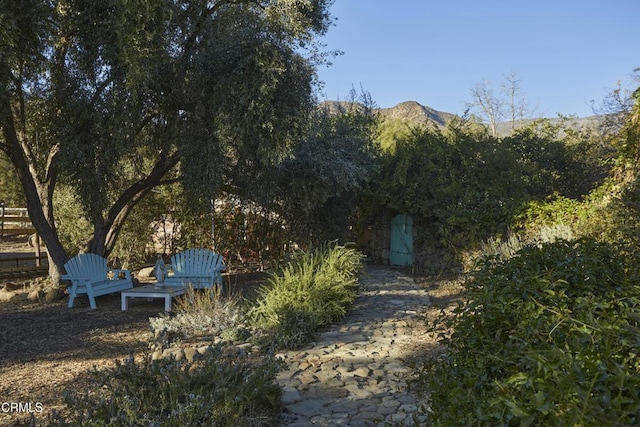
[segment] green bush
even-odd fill
[[[67,409],[51,417],[50,425],[115,426],[193,426],[198,425],[221,426],[251,426],[272,425],[281,410],[281,389],[274,383],[278,364],[271,358],[252,360],[247,356],[227,351],[217,345],[192,362],[163,359],[153,361],[147,356],[141,362],[131,361],[116,364],[114,368],[101,371],[95,370],[90,373],[96,384],[93,392],[80,395],[70,395],[65,397]]]
[[[640,288],[637,278],[638,261],[628,249],[586,238],[570,242],[562,240],[523,248],[513,257],[503,261],[489,260],[465,285],[465,301],[449,316],[442,316],[434,328],[446,353],[425,364],[418,376],[417,386],[430,392],[433,424],[450,426],[467,425],[624,426],[640,423],[640,340]]]
[[[338,245],[326,245],[318,249],[299,254],[278,274],[272,275],[265,286],[259,290],[259,298],[249,314],[255,326],[264,331],[268,340],[278,348],[290,348],[297,347],[308,341],[317,328],[343,318],[357,294],[357,275],[361,268],[362,254],[356,250]]]

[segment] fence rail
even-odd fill
[[[38,261],[42,264],[46,265],[48,260],[47,255],[42,255],[38,256],[34,255],[16,255],[18,256],[4,257],[0,257],[0,271],[7,269],[18,269],[26,267],[33,267]]]
[[[35,230],[28,215],[26,208],[14,208],[6,207],[2,204],[0,204],[0,237],[27,235],[35,234]]]
[[[30,236],[35,235],[32,241],[30,238],[28,242],[34,246],[35,254],[32,258],[35,260],[35,266],[39,268],[42,267],[42,260],[40,239],[30,219],[26,208],[16,208],[6,207],[4,203],[0,203],[0,238],[15,236]],[[18,265],[18,261],[16,261],[16,268]]]

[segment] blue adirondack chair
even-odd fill
[[[170,273],[164,280],[164,286],[191,286],[194,288],[210,288],[217,284],[222,291],[222,277],[221,273],[225,268],[222,255],[214,252],[208,249],[200,248],[195,248],[176,253],[171,258],[171,263],[167,266]]]
[[[87,294],[92,309],[96,308],[95,297],[133,288],[133,284],[129,270],[113,269],[108,268],[106,259],[96,254],[87,253],[77,255],[66,262],[64,267],[67,274],[62,276],[62,280],[68,280],[72,283],[69,292],[69,300],[68,307],[72,308],[76,297],[81,294]]]

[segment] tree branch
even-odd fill
[[[170,155],[162,154],[160,158],[150,173],[144,178],[138,181],[125,190],[109,211],[104,226],[107,230],[105,241],[105,256],[111,251],[113,247],[126,218],[137,204],[152,189],[160,184],[169,181],[161,181],[162,177],[168,173],[172,168],[178,164],[179,157],[176,151]]]

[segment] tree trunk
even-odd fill
[[[109,210],[105,220],[93,222],[94,232],[92,237],[85,247],[86,252],[95,253],[106,258],[110,255],[113,250],[126,219],[138,203],[155,187],[164,183],[168,183],[168,181],[163,182],[162,178],[178,163],[179,159],[176,153],[169,155],[162,154],[152,170],[146,177],[138,181],[125,190],[120,197],[112,206]]]
[[[7,99],[3,101],[0,105],[1,112],[0,116],[4,139],[4,145],[0,147],[7,155],[15,168],[18,177],[21,183],[27,203],[27,210],[32,223],[37,232],[42,239],[47,248],[49,264],[49,276],[54,284],[59,284],[60,278],[64,271],[64,264],[68,259],[65,251],[59,240],[55,226],[52,200],[56,179],[55,158],[58,153],[58,145],[51,147],[42,174],[38,174],[38,163],[35,157],[28,147],[26,142],[20,141]]]
[[[61,275],[64,274],[64,264],[68,258],[66,253],[59,239],[54,225],[52,203],[53,182],[41,183],[34,180],[32,176],[23,170],[17,169],[18,175],[22,183],[27,203],[27,211],[34,227],[46,246],[49,265],[49,277],[54,284],[59,284]]]

